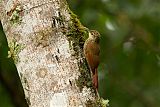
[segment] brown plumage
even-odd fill
[[[90,69],[92,72],[92,81],[95,88],[98,89],[98,71],[97,71],[99,63],[100,45],[99,47],[99,44],[100,34],[95,30],[91,30],[89,34],[89,36],[87,40],[85,41],[84,48],[84,54],[85,56]]]

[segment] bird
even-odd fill
[[[86,40],[84,44],[83,50],[85,58],[86,58],[88,65],[92,75],[92,82],[95,89],[98,90],[98,68],[100,60],[100,44],[99,46],[100,38],[100,33],[98,31],[94,30],[90,30],[89,32],[89,36]]]

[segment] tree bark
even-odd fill
[[[20,0],[22,1],[14,0],[2,0],[0,6],[1,17],[0,16],[4,31],[7,37],[8,45],[10,49],[8,53],[8,58],[13,58],[17,68],[23,87],[25,93],[25,97],[30,107],[95,107],[99,105],[96,96],[95,91],[93,88],[88,67],[85,59],[83,53],[83,46],[85,38],[88,34],[87,29],[83,27],[76,16],[69,10],[66,0]]]

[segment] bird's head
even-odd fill
[[[90,38],[96,41],[97,42],[99,42],[100,37],[100,33],[98,31],[94,30],[90,30],[89,33],[89,38]]]

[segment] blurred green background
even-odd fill
[[[99,91],[100,95],[105,99],[109,99],[110,107],[160,107],[160,0],[67,0],[72,11],[79,16],[80,20],[82,24],[90,29],[94,29],[98,30],[101,34],[101,63],[99,67]],[[6,43],[6,39],[5,39],[1,27],[0,32],[0,95],[0,107],[24,107],[20,106],[13,99],[15,99],[14,91],[12,92],[10,88],[7,88],[5,81],[10,80],[4,78],[13,78],[12,82],[16,82],[20,79],[15,80],[15,76],[18,77],[18,74],[11,75],[11,77],[6,77],[6,72],[11,73],[16,70],[12,60],[9,58],[9,66],[7,59],[1,58],[7,54],[3,53],[8,49]],[[22,88],[16,87],[20,90]],[[20,96],[23,97],[23,94]],[[15,85],[15,83],[11,83]]]

